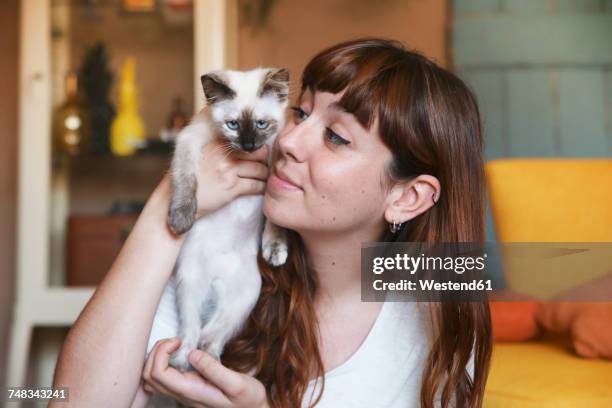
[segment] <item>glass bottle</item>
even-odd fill
[[[76,72],[69,72],[66,78],[65,87],[65,92],[66,98],[63,104],[58,107],[54,113],[53,128],[53,145],[55,152],[64,153],[71,156],[81,154],[87,150],[89,143],[89,115],[78,92],[78,82]]]

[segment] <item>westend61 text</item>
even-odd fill
[[[491,280],[475,280],[468,282],[455,282],[451,281],[443,282],[438,282],[434,280],[419,280],[417,286],[417,282],[404,279],[396,282],[385,282],[382,280],[375,280],[373,283],[374,290],[379,291],[417,291],[415,290],[427,291],[481,291],[485,290],[490,291],[492,290],[492,284]]]
[[[421,270],[453,271],[458,274],[462,274],[466,271],[482,271],[485,267],[486,254],[478,257],[441,257],[420,255],[415,257],[404,254],[396,254],[395,257],[377,257],[373,258],[372,272],[375,274],[381,274],[386,271],[397,270],[402,271],[408,271],[412,275]]]

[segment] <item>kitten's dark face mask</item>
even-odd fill
[[[256,150],[276,136],[284,124],[284,113],[287,103],[289,87],[289,73],[285,68],[279,69],[263,69],[255,73],[247,74],[230,71],[206,74],[201,77],[202,86],[208,103],[211,107],[213,118],[218,130],[218,135],[224,137],[232,148],[249,152]]]

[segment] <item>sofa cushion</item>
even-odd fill
[[[495,343],[490,373],[485,394],[484,406],[488,408],[573,408],[577,407],[594,408],[612,408],[612,361],[583,359],[574,354],[569,339],[549,336],[540,340],[520,343]]]

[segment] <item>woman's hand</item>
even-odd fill
[[[203,149],[197,177],[198,186],[197,193],[197,205],[196,218],[212,212],[241,195],[258,194],[263,194],[268,174],[267,160],[269,147],[265,145],[256,151],[250,153],[239,151],[229,151],[227,146],[223,142],[215,141],[206,145]]]
[[[159,340],[152,350],[143,370],[144,390],[150,393],[158,393],[172,397],[185,405],[201,408],[263,408],[268,406],[265,388],[261,382],[251,376],[230,370],[208,354],[199,350],[192,351],[189,356],[190,362],[197,372],[188,372],[182,373],[168,365],[171,354],[180,347],[180,338]]]

